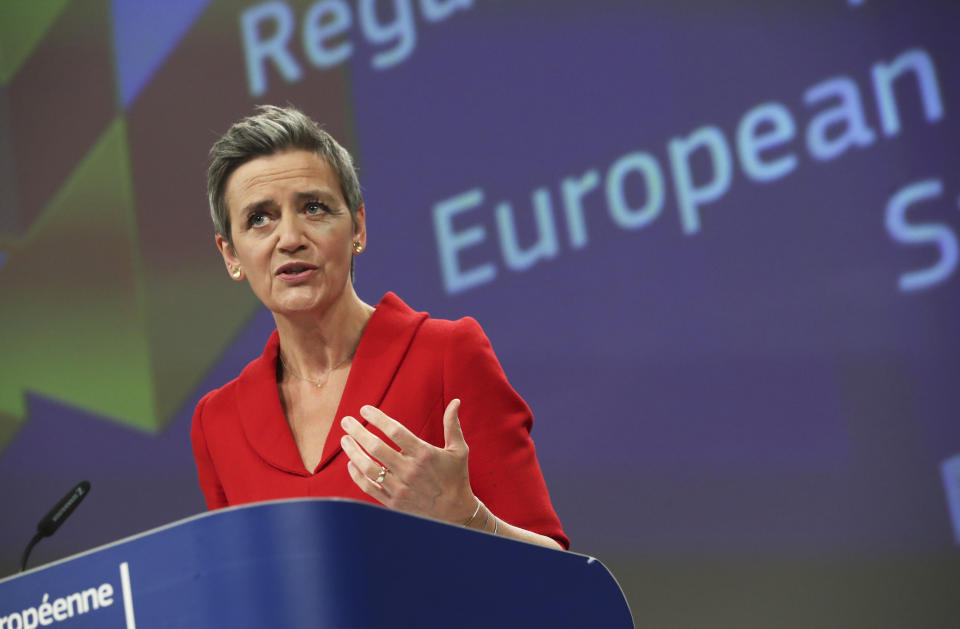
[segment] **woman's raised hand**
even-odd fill
[[[468,448],[462,433],[458,416],[460,400],[454,399],[445,409],[443,420],[445,446],[441,449],[421,440],[400,423],[373,406],[363,406],[360,411],[361,416],[378,429],[400,448],[399,452],[371,432],[353,417],[344,417],[341,424],[347,434],[341,439],[341,444],[349,459],[347,466],[353,481],[366,493],[388,507],[413,514],[426,516],[453,523],[464,524],[476,510],[478,502],[471,489],[468,468]]]

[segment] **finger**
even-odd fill
[[[389,494],[383,486],[376,483],[361,472],[352,461],[348,461],[347,466],[348,472],[351,478],[360,489],[383,504],[389,498]]]
[[[462,402],[458,399],[454,399],[448,405],[445,410],[443,420],[445,449],[454,450],[465,447],[466,443],[461,429],[458,412]]]
[[[351,437],[373,458],[389,468],[394,469],[402,464],[402,455],[371,432],[353,417],[348,416],[341,419],[341,425],[345,432]]]
[[[425,443],[399,422],[390,417],[379,409],[370,405],[365,405],[360,410],[360,414],[372,425],[380,430],[404,452],[409,453]]]
[[[361,449],[357,443],[349,436],[345,436],[341,438],[341,445],[350,460],[357,469],[375,484],[381,487],[382,483],[377,483],[372,480],[379,476],[383,466],[371,459],[369,455]]]

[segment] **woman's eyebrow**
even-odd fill
[[[299,192],[294,197],[299,201],[307,201],[316,199],[320,199],[331,202],[336,202],[337,198],[336,195],[325,189],[315,189],[311,190]]]
[[[273,200],[270,199],[260,200],[261,201],[252,202],[244,207],[242,211],[242,215],[249,215],[255,212],[263,211],[276,205]]]

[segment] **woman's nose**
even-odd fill
[[[305,247],[305,237],[302,227],[295,213],[284,212],[281,216],[278,227],[278,241],[277,245],[280,250],[288,253],[296,251]]]

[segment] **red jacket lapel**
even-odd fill
[[[350,374],[316,472],[326,467],[341,450],[340,441],[344,433],[339,420],[350,414],[366,425],[358,413],[364,404],[380,406],[418,328],[428,315],[415,312],[393,293],[387,293],[380,302],[365,329],[353,360]],[[249,364],[237,379],[236,396],[240,422],[249,443],[261,458],[278,469],[302,476],[311,475],[305,468],[282,410],[276,383],[276,373],[279,342],[278,334],[275,330],[265,346],[263,355]]]
[[[237,409],[243,430],[248,442],[260,457],[273,466],[287,472],[304,476],[310,475],[305,468],[283,413],[276,382],[276,370],[279,342],[276,329],[270,337],[261,356],[249,364],[237,379],[236,393]]]
[[[427,313],[414,311],[392,292],[388,292],[379,303],[362,335],[336,415],[334,423],[326,440],[322,457],[316,472],[326,467],[341,450],[340,441],[344,433],[339,421],[349,414],[365,425],[366,421],[358,414],[362,405],[380,406],[418,328],[427,317]]]

